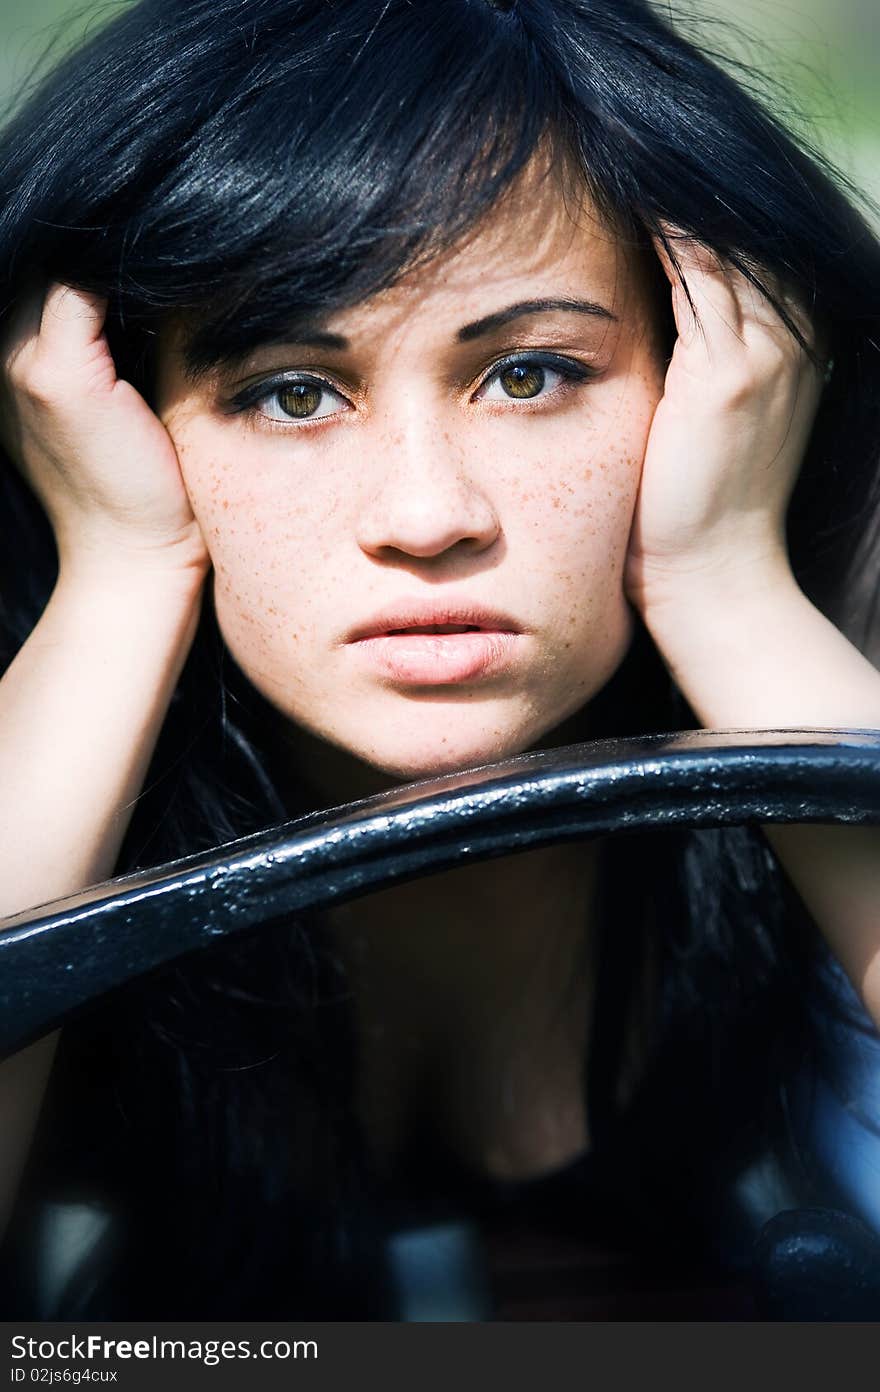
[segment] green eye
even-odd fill
[[[542,389],[545,383],[545,374],[542,367],[532,364],[518,364],[505,369],[498,378],[507,394],[518,399],[529,398],[538,394]]]
[[[313,383],[301,382],[277,390],[274,397],[283,412],[293,418],[307,418],[317,410],[325,390]]]
[[[354,406],[340,391],[318,377],[287,374],[254,383],[230,400],[227,409],[253,417],[260,417],[281,426],[293,424],[310,425],[354,411]],[[540,360],[518,354],[499,363],[484,380],[476,398],[490,402],[547,399],[549,403],[600,375],[596,369],[583,363],[543,351]]]
[[[278,424],[315,422],[351,409],[351,404],[336,390],[320,379],[303,377],[277,377],[253,385],[231,400],[230,405],[233,411],[262,417]]]
[[[551,400],[590,381],[599,374],[596,369],[578,361],[543,351],[539,357],[518,354],[499,363],[484,381],[478,396],[489,402]]]

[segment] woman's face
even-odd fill
[[[185,380],[174,334],[165,335],[160,354],[157,408],[176,445],[186,488],[213,559],[216,615],[226,644],[244,673],[284,718],[288,738],[337,762],[339,749],[391,779],[411,779],[470,767],[527,750],[588,702],[618,668],[631,637],[631,614],[621,586],[624,560],[650,423],[662,391],[664,370],[647,265],[601,224],[588,202],[573,220],[553,179],[521,190],[455,251],[360,306],[325,318],[307,340],[266,346],[193,386]],[[425,633],[436,626],[471,626],[465,633]]]

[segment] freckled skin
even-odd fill
[[[192,387],[184,378],[173,332],[162,337],[157,408],[177,447],[186,488],[212,554],[217,618],[228,647],[244,672],[286,720],[293,741],[300,729],[394,779],[409,779],[471,766],[526,750],[587,702],[606,683],[623,659],[631,637],[632,615],[622,589],[623,566],[650,424],[663,387],[663,368],[643,266],[599,220],[588,201],[573,218],[550,179],[511,205],[500,204],[486,224],[453,252],[370,301],[327,320],[354,343],[349,355],[291,347],[258,349],[245,370]],[[414,689],[390,685],[354,661],[343,635],[403,595],[480,602],[508,613],[524,630],[509,672],[469,686]],[[303,427],[224,413],[216,406],[250,380],[280,371],[310,371],[337,383],[320,425]],[[506,396],[496,376],[490,400],[475,395],[495,364],[517,352],[542,350],[596,365],[602,374],[593,381],[525,401]],[[560,311],[522,317],[481,342],[457,343],[457,328],[518,300],[573,296],[598,301],[619,316],[617,324]],[[263,408],[280,415],[277,399]]]

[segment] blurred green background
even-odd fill
[[[880,0],[653,0],[656,9],[671,16],[690,37],[728,62],[746,62],[763,83],[770,82],[769,94],[775,113],[803,132],[847,175],[876,202],[880,204]],[[119,10],[128,0],[0,0],[0,101],[18,92],[51,40],[56,53]],[[870,215],[880,224],[880,211],[873,209]]]

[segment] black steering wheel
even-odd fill
[[[880,824],[880,730],[693,731],[591,742],[518,757],[441,778],[410,783],[394,791],[310,815],[184,859],[111,880],[3,921],[0,937],[0,1054],[8,1055],[60,1025],[68,1015],[121,985],[220,938],[310,907],[320,907],[458,865],[557,842],[671,826],[708,827],[768,823]]]
[[[556,842],[674,826],[706,827],[777,823],[880,824],[880,730],[788,729],[784,730],[705,730],[597,741],[523,756],[433,780],[410,783],[390,793],[316,813],[185,859],[115,879],[5,920],[0,933],[0,1052],[11,1055],[114,989],[212,942],[307,908],[341,902],[407,879]],[[798,1209],[768,1222],[756,1247],[756,1295],[761,1312],[770,1319],[880,1319],[880,1238],[848,1214]]]

